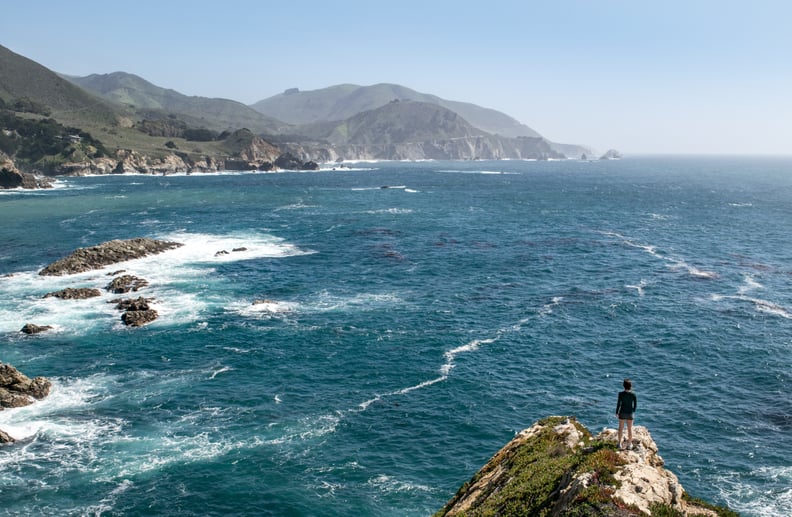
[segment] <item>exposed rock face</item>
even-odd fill
[[[28,173],[24,173],[19,171],[12,160],[4,154],[0,152],[0,189],[26,188],[24,189],[51,188],[52,186],[51,181],[46,178],[40,178]]]
[[[123,313],[122,318],[123,323],[129,326],[136,327],[142,326],[157,319],[158,315],[157,311],[152,309],[146,310],[134,310],[136,311],[129,310]]]
[[[62,290],[46,294],[44,298],[54,297],[62,299],[85,299],[100,296],[102,292],[98,289],[92,288],[67,288]]]
[[[727,510],[690,500],[674,474],[664,468],[655,443],[645,427],[635,426],[633,435],[634,441],[632,450],[617,450],[616,445],[616,431],[608,428],[595,437],[572,417],[549,417],[522,431],[490,460],[454,497],[436,516],[519,515],[591,515],[610,516],[651,515],[654,511],[678,512],[683,515],[717,515],[716,508],[726,515],[733,515]]]
[[[14,367],[8,364],[0,363],[0,409],[26,406],[34,402],[34,399],[41,399],[45,397],[49,394],[51,388],[51,384],[49,380],[43,377],[38,377],[31,379],[20,372]]]
[[[135,299],[116,300],[117,303],[116,308],[124,312],[121,317],[123,323],[129,326],[139,327],[153,321],[158,318],[158,312],[150,307],[149,303],[154,300],[150,298],[139,297]]]
[[[52,329],[52,326],[47,325],[43,326],[36,325],[31,323],[26,323],[20,331],[24,333],[29,335],[36,334]]]
[[[0,430],[0,444],[5,443],[11,443],[15,442],[15,439],[2,430]]]
[[[38,273],[44,276],[57,276],[82,272],[101,268],[107,265],[143,257],[182,246],[180,243],[142,238],[137,238],[126,240],[112,240],[93,247],[79,249],[68,256],[47,266]]]
[[[106,286],[106,290],[116,294],[120,294],[138,290],[148,285],[148,282],[144,279],[131,275],[123,275],[123,276],[115,278]]]
[[[149,310],[149,303],[153,301],[153,299],[141,297],[134,299],[115,300],[116,304],[116,309],[124,311],[142,311]]]
[[[280,169],[291,170],[318,170],[319,166],[315,162],[311,161],[306,162],[289,152],[281,154],[275,161],[275,165]]]

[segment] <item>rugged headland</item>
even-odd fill
[[[187,96],[152,84],[139,77],[121,72],[83,77],[62,76],[0,45],[0,188],[43,188],[49,184],[48,177],[123,173],[164,174],[224,171],[316,170],[323,163],[351,160],[397,160],[554,159],[592,157],[594,151],[581,145],[554,143],[504,113],[471,104],[446,100],[391,83],[368,86],[341,85],[305,93],[294,88],[250,106],[231,100]]]
[[[686,493],[675,475],[665,468],[656,444],[645,427],[635,426],[632,449],[617,448],[615,429],[605,429],[595,437],[573,417],[548,417],[523,430],[478,471],[435,516],[589,516],[620,517],[650,515],[659,516],[737,516],[734,512],[692,498]]]

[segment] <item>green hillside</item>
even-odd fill
[[[269,134],[276,133],[285,129],[285,124],[236,101],[225,99],[188,96],[171,89],[166,89],[155,85],[135,75],[122,72],[116,72],[109,74],[95,74],[84,77],[63,76],[75,84],[121,106],[134,111],[142,118],[164,118],[168,115],[175,114],[191,126],[202,127],[218,131],[231,130],[244,127],[254,132]]]
[[[260,112],[292,124],[308,124],[320,122],[343,120],[362,112],[378,108],[387,104],[393,100],[409,100],[423,102],[440,106],[459,114],[473,126],[485,132],[510,137],[524,136],[533,137],[541,136],[537,132],[514,119],[500,112],[468,103],[449,101],[433,95],[421,93],[400,85],[383,83],[370,86],[362,86],[346,84],[311,91],[287,90],[282,93],[256,103],[251,106]]]
[[[413,101],[392,101],[382,106],[356,114],[346,120],[338,122],[326,122],[301,127],[303,133],[315,139],[325,140],[334,144],[381,145],[467,138],[483,135],[483,132],[473,127],[459,115],[435,104]]]
[[[38,111],[53,117],[63,124],[75,126],[117,125],[122,112],[102,99],[63,79],[53,72],[35,62],[0,45],[0,97],[8,106],[19,100],[32,103],[29,113]]]

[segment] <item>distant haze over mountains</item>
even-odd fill
[[[133,74],[118,72],[77,77],[62,76],[0,45],[0,159],[6,169],[51,174],[96,174],[131,171],[160,173],[200,171],[207,172],[229,168],[254,169],[315,167],[317,162],[377,159],[548,159],[592,157],[592,150],[578,145],[550,143],[536,131],[501,112],[468,103],[451,101],[395,84],[358,85],[344,84],[312,91],[289,90],[249,106],[233,100],[185,95],[153,84]]]
[[[255,103],[251,107],[262,113],[292,124],[308,124],[318,122],[343,120],[362,112],[378,108],[394,100],[409,100],[438,105],[457,113],[475,127],[489,133],[510,137],[537,137],[542,136],[531,128],[500,112],[468,103],[444,100],[434,95],[420,93],[404,86],[383,83],[370,86],[361,86],[349,84],[338,85],[311,91],[301,91],[296,88],[290,89],[282,93]]]

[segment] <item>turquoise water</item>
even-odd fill
[[[0,449],[0,498],[8,515],[337,515],[426,516],[437,510],[516,432],[550,414],[574,414],[593,431],[616,425],[613,414],[622,377],[632,377],[639,400],[636,424],[648,426],[666,462],[692,495],[729,505],[745,515],[792,515],[792,245],[792,158],[635,158],[606,162],[445,162],[360,164],[356,169],[307,173],[92,177],[64,179],[56,190],[0,194],[0,306],[0,360],[55,381],[51,396],[31,406],[0,412],[0,426],[20,441]],[[99,271],[63,277],[37,277],[38,269],[80,247],[138,235],[184,242],[184,248]],[[139,294],[155,298],[160,319],[140,329],[124,328],[108,294],[83,302],[41,297],[63,287],[103,287],[118,268],[147,279],[151,285]],[[26,337],[17,331],[27,322],[56,326],[50,333]]]

